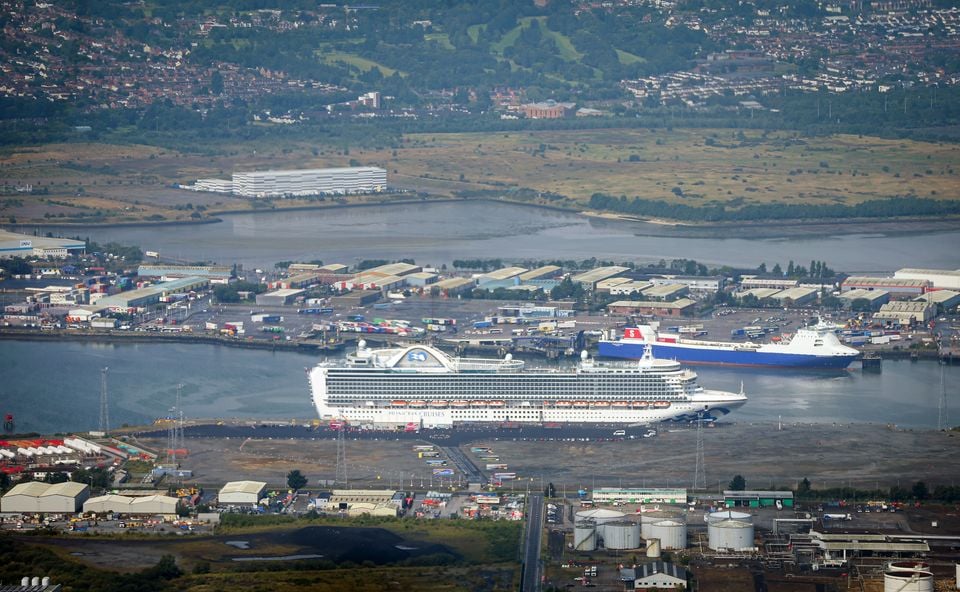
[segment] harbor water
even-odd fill
[[[287,420],[309,420],[314,418],[305,370],[320,359],[303,353],[243,349],[201,344],[117,344],[43,341],[0,341],[0,375],[4,376],[0,413],[14,413],[18,432],[55,432],[98,428],[101,368],[108,367],[108,391],[111,426],[143,424],[168,415],[175,404],[177,385],[182,384],[182,407],[187,418],[249,418]],[[882,373],[861,372],[856,363],[849,371],[821,372],[704,367],[696,368],[704,388],[738,391],[742,383],[749,402],[729,415],[724,421],[806,423],[872,423],[914,428],[937,428],[941,393],[947,398],[943,425],[960,425],[960,366],[942,366],[934,361],[885,360]],[[941,369],[944,387],[941,391]]]
[[[204,260],[269,269],[278,261],[321,261],[354,264],[357,260],[414,258],[420,264],[439,265],[459,259],[486,259],[579,260],[648,261],[693,259],[710,266],[728,265],[755,268],[763,261],[770,267],[777,263],[784,267],[792,260],[805,266],[812,260],[824,261],[833,269],[850,272],[889,271],[904,267],[957,268],[960,249],[960,231],[955,224],[924,232],[890,232],[898,227],[885,225],[880,233],[868,224],[812,229],[777,223],[764,226],[708,229],[586,217],[575,213],[486,201],[482,202],[442,203],[224,215],[222,222],[202,225],[74,229],[51,227],[25,228],[21,231],[88,237],[101,244],[112,241],[160,252],[163,256],[191,262]]]

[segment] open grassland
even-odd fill
[[[404,172],[404,176],[471,183],[477,187],[524,187],[584,201],[595,192],[680,202],[690,205],[767,203],[848,204],[898,195],[959,199],[957,170],[960,151],[956,145],[842,136],[800,139],[793,134],[699,130],[595,130],[587,131],[486,134],[410,135],[390,166]]]
[[[343,143],[314,144],[303,141],[279,141],[205,146],[202,154],[138,145],[62,144],[19,148],[0,154],[0,220],[63,222],[195,221],[218,211],[247,211],[257,208],[334,205],[331,201],[277,200],[267,203],[221,195],[196,193],[172,188],[173,183],[188,183],[203,177],[228,178],[233,171],[343,166],[352,161],[387,168],[390,185],[446,197],[467,191],[582,210],[593,193],[660,200],[694,207],[723,205],[730,209],[753,204],[853,205],[868,200],[907,196],[947,200],[960,199],[960,149],[959,145],[853,136],[804,137],[792,132],[685,129],[662,130],[606,129],[602,130],[409,134],[392,146],[362,148]],[[350,202],[383,202],[397,197],[348,198]],[[17,190],[32,186],[34,194]]]
[[[490,562],[482,565],[459,562],[455,564],[377,565],[371,562],[336,565],[324,560],[309,560],[270,562],[234,562],[230,558],[246,554],[216,539],[196,540],[177,539],[128,540],[124,537],[112,539],[26,537],[13,540],[0,536],[0,578],[12,582],[21,573],[42,573],[67,590],[113,591],[128,590],[179,590],[197,592],[233,589],[270,592],[302,590],[337,591],[346,590],[488,591],[514,590],[519,571],[514,563]],[[182,574],[157,571],[156,567],[163,556],[172,556]],[[286,551],[282,546],[260,548],[260,555]]]

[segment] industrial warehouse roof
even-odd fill
[[[209,279],[201,277],[187,277],[168,281],[126,292],[122,292],[99,299],[97,305],[103,308],[114,305],[125,305],[129,302],[141,298],[148,298],[166,293],[185,290],[209,284]]]
[[[432,285],[440,289],[452,289],[475,284],[474,280],[470,278],[457,277],[453,277],[441,280]]]
[[[416,272],[410,274],[404,277],[411,279],[428,280],[437,277],[437,273],[427,272]]]
[[[232,274],[232,267],[228,266],[203,266],[181,265],[153,264],[142,264],[138,266],[137,275],[143,277],[179,276],[214,277],[229,278]]]
[[[487,280],[503,280],[512,278],[521,274],[527,271],[527,269],[522,267],[505,267],[482,275],[480,279]]]
[[[600,290],[607,289],[624,284],[629,283],[632,281],[630,278],[620,277],[612,277],[599,281],[596,285],[596,289]]]
[[[942,304],[953,300],[960,297],[960,292],[956,292],[951,290],[938,290],[930,292],[916,298],[917,302],[921,300],[938,304]]]
[[[854,289],[840,294],[840,298],[853,301],[859,299],[864,299],[872,301],[880,299],[889,295],[889,291],[881,290]]]
[[[794,497],[793,492],[789,491],[755,490],[723,490],[724,498],[745,499],[775,498],[784,499],[791,499]]]
[[[629,270],[629,268],[620,266],[608,266],[606,267],[600,267],[577,275],[572,278],[573,282],[594,284],[600,281],[619,274]]]
[[[263,482],[245,480],[243,481],[228,482],[219,491],[220,494],[243,493],[257,494],[266,488],[267,483]]]
[[[808,297],[815,294],[819,291],[814,288],[795,287],[795,288],[786,289],[772,296],[771,297],[777,300],[796,300]]]
[[[623,300],[614,302],[608,305],[608,308],[622,308],[626,307],[633,308],[637,308],[682,309],[696,304],[695,301],[687,298],[683,298],[678,300],[670,302],[650,301],[639,301]]]
[[[555,274],[561,270],[561,267],[554,265],[546,265],[520,274],[519,278],[523,281],[536,279]]]
[[[643,294],[645,297],[656,298],[665,298],[684,292],[688,290],[687,286],[682,284],[663,284],[643,289]]]
[[[828,551],[863,551],[886,552],[913,552],[918,553],[929,552],[929,546],[926,542],[916,543],[892,542],[868,542],[857,540],[855,541],[829,542],[818,543],[821,548]]]
[[[843,286],[877,287],[925,288],[931,284],[928,280],[900,278],[888,278],[874,277],[852,276],[843,281]]]
[[[739,297],[743,297],[749,295],[753,296],[760,300],[769,298],[781,292],[781,290],[776,288],[753,288],[740,293],[739,292]]]
[[[960,278],[960,270],[946,270],[936,269],[914,268],[903,268],[894,273],[896,274],[918,274],[933,275],[952,276]]]
[[[422,267],[417,265],[401,262],[388,264],[356,272],[359,274],[376,273],[380,273],[385,275],[400,276],[416,272],[421,271]]]
[[[86,245],[84,241],[79,241],[71,239],[50,237],[43,237],[0,230],[0,253],[7,252],[14,255],[22,253],[32,255],[34,248],[50,249],[61,248],[65,248],[73,250],[78,249],[84,249]],[[29,245],[25,244],[29,241]]]
[[[897,301],[884,304],[879,311],[882,313],[921,313],[930,308],[933,304],[929,302],[921,301]]]
[[[263,294],[269,296],[281,297],[285,298],[295,296],[300,294],[305,291],[301,289],[296,289],[291,288],[287,289],[280,289],[270,292]]]
[[[4,497],[19,495],[23,495],[33,497],[45,497],[59,495],[74,497],[81,494],[89,486],[81,483],[67,482],[55,484],[34,481],[32,482],[19,484],[10,490]]]

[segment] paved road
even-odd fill
[[[523,561],[524,568],[523,579],[521,583],[521,592],[539,592],[541,588],[541,565],[540,560],[541,536],[543,528],[544,510],[544,500],[541,494],[530,494],[527,499],[528,508],[526,538],[523,549],[524,556]]]
[[[452,461],[466,478],[468,482],[479,483],[483,486],[488,482],[475,463],[458,448],[453,446],[442,446],[441,449]]]
[[[565,424],[561,428],[555,429],[532,425],[509,428],[499,427],[494,425],[462,427],[451,429],[422,430],[415,432],[404,432],[384,430],[364,430],[347,428],[346,439],[383,440],[407,440],[428,441],[444,447],[453,447],[481,440],[526,440],[541,441],[578,439],[584,441],[613,441],[639,438],[647,431],[647,427],[628,427],[617,425]],[[252,438],[336,439],[337,431],[324,426],[317,428],[305,425],[281,425],[263,421],[250,420],[247,425],[216,425],[210,424],[188,425],[184,427],[184,437],[215,438]],[[167,437],[167,428],[145,430],[137,435],[145,437]],[[623,437],[612,437],[613,430],[625,428],[627,436]]]

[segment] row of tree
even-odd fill
[[[763,220],[839,219],[860,218],[885,218],[919,216],[935,217],[960,214],[960,201],[909,197],[895,197],[871,200],[852,205],[834,204],[785,204],[781,203],[751,204],[735,208],[719,205],[691,206],[686,204],[636,197],[629,199],[625,196],[617,197],[596,192],[589,200],[589,205],[592,209],[622,213],[633,215],[692,221],[721,222]]]

